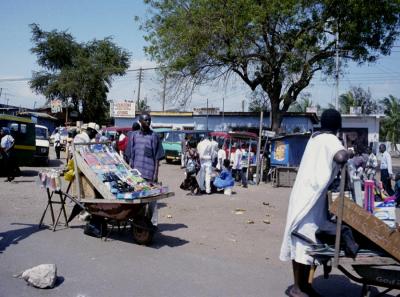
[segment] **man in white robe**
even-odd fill
[[[302,235],[316,243],[315,231],[327,220],[327,200],[326,195],[328,187],[331,183],[341,167],[347,160],[347,153],[342,144],[336,136],[337,131],[341,128],[341,117],[340,113],[333,109],[324,111],[321,117],[321,131],[314,133],[311,137],[306,147],[291,194],[288,209],[286,226],[280,254],[280,260],[285,261],[292,260],[294,276],[294,285],[289,292],[291,296],[319,296],[312,288],[308,281],[308,277],[313,260],[306,252],[309,243],[292,234],[296,233]]]

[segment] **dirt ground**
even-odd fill
[[[46,204],[46,194],[36,183],[39,168],[23,168],[23,176],[10,183],[0,182],[0,297],[17,296],[69,296],[73,297],[144,296],[244,296],[285,296],[285,291],[292,283],[291,264],[279,261],[278,257],[283,232],[290,188],[273,188],[269,183],[247,188],[235,187],[236,194],[229,196],[218,194],[199,196],[189,196],[178,187],[184,176],[178,165],[161,164],[160,179],[176,196],[160,201],[159,229],[150,248],[133,243],[129,231],[113,232],[108,241],[86,236],[82,231],[83,223],[75,218],[69,229],[59,225],[57,232],[44,228],[39,230],[37,225]],[[26,286],[23,280],[11,277],[16,273],[36,265],[54,262],[58,268],[59,279],[56,288],[49,290],[41,290]],[[317,270],[314,285],[323,296],[356,296],[360,294],[361,286],[351,282],[335,269],[328,280],[323,279],[321,270]],[[63,166],[62,162],[51,160],[51,167]],[[50,217],[47,213],[44,221],[50,223]],[[68,203],[68,212],[73,205]]]

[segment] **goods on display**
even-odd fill
[[[60,177],[61,171],[56,169],[49,169],[39,172],[38,177],[38,184],[43,188],[48,188],[51,190],[56,191],[60,191],[61,189],[61,179]]]
[[[168,188],[157,183],[148,181],[142,178],[140,172],[135,169],[131,169],[114,149],[110,146],[106,144],[97,144],[93,145],[79,146],[78,152],[90,168],[95,174],[98,180],[106,186],[116,199],[132,199],[153,196],[168,192]]]

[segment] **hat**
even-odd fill
[[[87,124],[87,128],[90,128],[94,130],[99,133],[100,129],[99,125],[93,122],[91,122]]]

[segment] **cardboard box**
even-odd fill
[[[362,208],[350,199],[345,197],[344,202],[343,217],[343,221],[375,243],[392,256],[400,262],[400,233],[398,230],[389,228],[387,224]],[[330,210],[333,214],[337,215],[338,204],[340,199],[335,199],[330,205]]]

